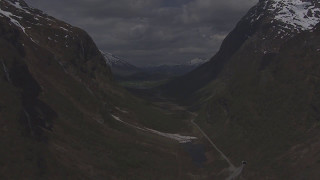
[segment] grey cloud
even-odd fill
[[[133,0],[53,0],[25,0],[32,6],[40,9],[55,17],[63,20],[71,24],[85,29],[93,38],[101,50],[107,51],[124,58],[132,63],[140,66],[154,64],[172,64],[184,62],[198,57],[203,58],[210,58],[218,50],[221,43],[225,36],[230,32],[237,22],[258,0]]]

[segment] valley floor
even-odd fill
[[[181,106],[169,100],[158,95],[154,92],[147,89],[130,89],[134,94],[152,103],[152,105],[169,113],[174,114],[183,114],[183,116],[177,119],[184,118],[183,122],[187,125],[186,126],[181,133],[185,134],[187,135],[181,135],[177,132],[173,134],[160,132],[159,131],[143,127],[128,123],[122,120],[117,116],[112,116],[117,120],[125,125],[143,132],[150,133],[161,136],[165,138],[172,139],[180,143],[184,147],[191,147],[191,152],[189,148],[184,148],[185,151],[188,152],[191,159],[198,173],[192,175],[200,179],[233,179],[241,177],[242,171],[246,165],[242,164],[236,167],[226,155],[220,150],[195,121],[197,114],[190,112],[187,107]],[[201,148],[196,148],[200,146]]]

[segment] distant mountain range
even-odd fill
[[[113,73],[116,79],[137,79],[135,80],[142,79],[161,79],[170,78],[183,75],[193,70],[199,66],[209,61],[207,60],[206,60],[198,58],[193,59],[187,62],[182,64],[164,65],[137,67],[117,56],[107,52],[101,51],[105,59],[106,63],[110,66]]]
[[[180,76],[185,74],[195,69],[199,66],[209,61],[206,58],[206,60],[198,58],[195,59],[193,59],[185,63],[179,64],[167,65],[149,66],[141,68],[144,71],[150,73],[164,74],[168,76]]]

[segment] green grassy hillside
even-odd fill
[[[302,33],[284,43],[280,48],[279,53],[258,55],[247,49],[252,49],[252,43],[244,44],[240,52],[236,53],[219,78],[198,92],[194,99],[198,99],[198,104],[203,104],[197,121],[220,147],[226,151],[228,155],[235,163],[244,160],[248,161],[245,177],[252,179],[268,177],[276,179],[316,179],[319,175],[319,147],[313,139],[320,136],[319,95],[320,88],[319,73],[320,64],[319,62],[320,32],[318,28],[313,32]]]
[[[31,27],[25,30],[13,23],[8,17],[0,16],[0,147],[0,179],[146,179],[191,179],[193,175],[199,174],[188,155],[176,141],[128,127],[114,119],[111,115],[118,115],[124,120],[140,126],[145,126],[158,130],[175,133],[188,131],[188,127],[184,119],[177,119],[176,115],[131,95],[125,90],[116,85],[109,68],[93,41],[84,31],[48,16],[38,10],[29,8],[23,1],[19,1],[27,11],[19,10],[6,1],[0,1],[1,10],[10,12],[16,16],[9,17],[24,17],[16,20],[22,26]]]

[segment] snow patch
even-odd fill
[[[193,140],[197,139],[196,137],[188,136],[183,136],[179,134],[164,133],[162,132],[147,128],[145,129],[155,134],[171,139],[178,141],[180,143],[187,143],[192,141]]]
[[[30,38],[31,41],[37,44],[40,43],[32,39],[32,37],[26,33],[26,29],[31,29],[31,27],[24,28],[26,27],[22,26],[18,20],[22,20],[24,18],[16,15],[11,12],[6,11],[0,8],[0,16],[3,17],[7,17],[10,21],[11,22],[10,25],[12,24],[16,26],[17,27],[22,30],[25,35]],[[20,3],[19,1],[15,1],[14,3],[9,1],[5,1],[7,2],[12,6],[19,10],[24,12],[25,13],[31,14],[30,11],[26,10],[27,7],[23,7]],[[33,19],[40,20],[37,17],[38,17],[44,18],[36,14],[36,16],[38,16]],[[31,23],[32,22],[26,21],[27,22]],[[12,12],[17,12],[15,11],[14,11]]]
[[[25,33],[25,29],[17,20],[12,17],[15,17],[21,19],[23,18],[12,14],[11,12],[5,11],[1,9],[0,10],[0,15],[1,15],[10,19],[11,23],[12,23],[18,27]]]
[[[23,109],[23,111],[28,121],[28,123],[31,133],[32,136],[34,136],[34,133],[32,125],[30,116],[28,112],[27,113],[26,109]]]
[[[174,140],[178,141],[180,143],[184,143],[193,142],[191,141],[197,139],[196,137],[188,136],[183,136],[179,134],[175,134],[167,133],[162,132],[148,128],[142,127],[142,128],[129,123],[123,121],[118,117],[114,115],[111,115],[114,119],[126,125],[134,128],[140,130],[148,132],[155,134]]]
[[[107,64],[111,67],[114,65],[124,65],[128,64],[126,62],[122,60],[118,57],[110,53],[106,52],[104,52],[100,50],[101,54],[103,55],[105,60]]]
[[[318,8],[310,2],[306,2],[301,0],[272,0],[272,4],[268,10],[275,13],[276,14],[274,18],[279,21],[284,23],[286,25],[282,27],[291,30],[291,28],[293,28],[299,32],[301,31],[310,30],[318,23],[320,22],[320,8]]]
[[[141,130],[142,131],[146,131],[146,129],[145,128],[141,128],[137,126],[131,124],[123,121],[118,117],[114,115],[111,115],[114,119],[126,125],[135,129]]]
[[[7,81],[11,83],[11,79],[7,68],[4,62],[2,60],[3,69],[5,73],[6,77],[6,79],[9,80]]]
[[[40,43],[39,42],[35,40],[31,37],[29,35],[30,40],[36,44]]]
[[[61,29],[65,31],[69,32],[69,30],[63,27],[58,27]]]
[[[186,63],[186,65],[197,66],[205,63],[209,61],[209,59],[193,58],[195,59],[193,59]]]
[[[129,112],[122,109],[118,107],[115,107],[117,110],[121,112],[126,114],[129,113]]]
[[[6,1],[17,9],[26,13],[31,14],[30,12],[23,7],[22,7],[18,1],[14,3],[13,3],[9,1]]]

